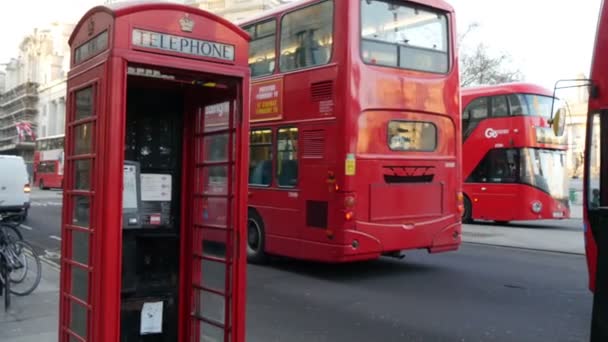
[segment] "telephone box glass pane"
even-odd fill
[[[194,224],[201,226],[212,226],[221,229],[227,229],[227,211],[229,200],[225,198],[200,198],[195,201],[196,202]]]
[[[85,270],[76,266],[72,266],[71,283],[71,287],[72,295],[80,299],[85,302],[88,302],[88,288],[89,282],[88,271]]]
[[[207,106],[204,109],[204,123],[203,121],[204,131],[206,133],[220,130],[227,129],[229,125],[230,102],[226,101],[224,102]],[[198,126],[200,128],[200,121]]]
[[[201,285],[205,287],[221,291],[225,291],[226,269],[226,264],[207,260],[202,259],[201,264]]]
[[[76,101],[75,120],[78,120],[93,116],[93,86],[77,91],[75,95]]]
[[[202,290],[199,293],[199,302],[198,313],[201,317],[215,321],[224,324],[225,322],[225,304],[226,300],[224,296]]]
[[[224,330],[206,323],[202,322],[200,324],[200,334],[201,342],[224,342]]]
[[[73,196],[73,211],[72,224],[76,226],[89,228],[90,222],[90,198],[85,196]]]
[[[86,123],[76,126],[74,129],[75,140],[74,143],[74,155],[79,155],[88,154],[92,153],[93,129],[93,123]]]
[[[90,180],[91,168],[92,160],[76,160],[74,163],[75,173],[74,171],[75,177],[75,183],[74,188],[78,190],[91,190],[90,184]]]
[[[85,265],[89,265],[89,234],[78,230],[71,230],[72,240],[72,260],[81,264]]]
[[[206,229],[202,229],[203,239],[202,243],[203,251],[203,255],[217,258],[226,259],[226,243],[221,241],[223,241],[226,239],[226,232],[222,231],[218,233],[216,230]]]
[[[198,194],[224,195],[228,194],[228,186],[227,182],[228,166],[210,166],[197,169],[198,177],[197,188],[196,190]]]
[[[220,162],[228,160],[228,152],[229,134],[218,134],[216,135],[207,136],[202,139],[203,146],[199,149],[202,150],[201,160],[205,162],[213,161],[214,162]]]
[[[87,336],[87,323],[88,313],[87,309],[83,306],[75,302],[71,302],[71,316],[69,328],[81,337],[86,338]]]

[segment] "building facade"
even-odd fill
[[[214,13],[227,19],[234,22],[245,20],[265,10],[271,9],[283,3],[290,2],[283,0],[186,0],[185,4],[197,7],[204,10]]]
[[[62,134],[65,121],[65,82],[69,65],[69,47],[67,42],[74,25],[68,24],[53,23],[43,29],[34,29],[32,33],[24,38],[18,48],[18,56],[10,60],[5,69],[5,76],[0,78],[2,82],[0,97],[0,153],[23,156],[32,175],[35,144],[37,138],[55,133]],[[43,123],[39,122],[39,112],[44,112]]]

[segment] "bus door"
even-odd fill
[[[510,220],[509,208],[513,208],[512,207],[517,195],[514,187],[518,177],[519,154],[517,150],[513,149],[495,149],[490,151],[478,165],[469,178],[465,186],[472,202],[473,213],[473,218],[480,219],[484,219],[487,217],[498,218],[501,220]]]
[[[594,113],[587,119],[592,121],[588,126],[587,162],[585,193],[587,220],[589,226],[585,226],[586,245],[591,278],[591,286],[594,290],[594,303],[592,327],[592,341],[604,341],[608,334],[608,178],[608,144],[608,112],[604,111],[600,113]]]

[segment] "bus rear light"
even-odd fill
[[[31,191],[31,187],[29,183],[27,184],[25,184],[24,187],[24,193],[30,193]]]
[[[354,208],[356,204],[356,200],[354,196],[346,196],[344,200],[344,206],[349,209]]]
[[[464,212],[464,205],[460,204],[457,207],[459,214],[461,214],[461,216]]]
[[[347,221],[351,221],[354,217],[354,213],[351,211],[349,211],[345,213],[345,220]]]
[[[334,189],[336,192],[340,190],[340,188],[338,184],[335,184],[334,187]]]

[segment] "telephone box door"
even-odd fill
[[[243,252],[244,244],[237,236],[238,218],[235,211],[240,204],[235,201],[235,196],[240,187],[247,186],[236,175],[236,167],[240,161],[238,156],[242,154],[241,134],[237,134],[236,122],[240,115],[239,111],[242,107],[240,100],[241,85],[237,85],[233,98],[198,106],[195,110],[196,122],[194,136],[194,175],[192,224],[193,228],[192,253],[193,270],[192,287],[193,309],[192,324],[194,340],[204,342],[223,342],[243,340],[244,336],[230,336],[234,334],[240,335],[244,333],[244,324],[236,319],[236,311],[245,307],[239,301],[244,299],[240,296],[236,296],[244,279],[245,265]]]
[[[98,179],[95,175],[99,161],[99,125],[98,114],[103,112],[103,101],[98,100],[103,98],[105,63],[71,79],[68,83],[68,101],[65,150],[65,171],[62,222],[62,269],[60,303],[62,316],[60,330],[61,341],[90,341],[92,335],[90,327],[95,299],[92,294],[96,293],[95,284],[96,274],[94,265],[95,263],[98,228],[94,213],[96,206],[98,184],[91,180]]]

